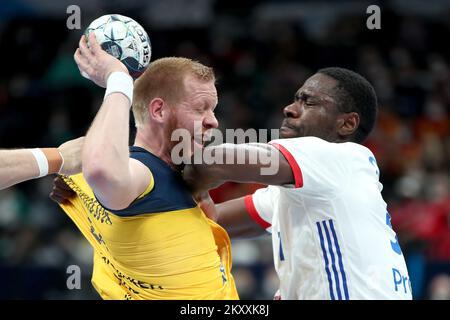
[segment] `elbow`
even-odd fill
[[[91,186],[96,184],[100,181],[108,180],[108,173],[103,166],[101,166],[100,162],[90,161],[86,161],[88,162],[83,162],[83,174],[85,178],[89,185],[91,185]]]
[[[100,153],[92,153],[90,154],[84,154],[82,160],[83,174],[87,182],[91,185],[97,185],[103,181],[110,181],[114,180],[114,176],[112,171],[105,165],[105,162]]]
[[[83,157],[83,174],[86,181],[103,207],[111,209],[120,210],[125,208],[134,200],[133,195],[128,192],[131,182],[130,184],[129,172],[123,170],[114,163],[108,162],[100,153],[88,155],[86,153]]]
[[[99,161],[87,161],[83,170],[83,175],[86,181],[96,196],[101,202],[105,206],[109,208],[118,210],[126,207],[122,202],[122,198],[120,198],[120,190],[124,190],[124,179],[121,179],[117,171],[109,170]]]

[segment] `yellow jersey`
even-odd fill
[[[171,169],[166,163],[144,149],[137,147],[130,147],[130,157],[139,160],[151,170],[152,179],[146,191],[127,208],[123,210],[109,210],[102,206],[81,174],[63,178],[77,195],[61,206],[94,248],[92,284],[103,299],[198,299],[211,300],[239,298],[231,272],[231,246],[229,237],[225,230],[207,217],[198,206],[185,186],[180,174]]]

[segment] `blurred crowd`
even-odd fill
[[[232,4],[227,1],[197,0],[146,1],[130,0],[126,5],[117,1],[81,1],[81,30],[67,30],[65,6],[78,1],[54,1],[59,5],[39,7],[37,2],[23,0],[0,4],[0,148],[55,146],[69,139],[84,135],[101,103],[103,91],[80,76],[72,56],[83,30],[94,18],[107,13],[120,13],[136,19],[148,32],[152,42],[152,60],[165,56],[185,56],[214,67],[218,78],[219,103],[217,114],[221,128],[266,129],[278,128],[282,118],[282,108],[293,100],[293,95],[303,82],[319,68],[330,66],[346,67],[361,73],[374,85],[379,99],[379,113],[376,128],[365,144],[375,153],[381,173],[384,197],[406,259],[415,299],[450,299],[450,47],[446,43],[450,36],[450,2],[439,1],[423,10],[412,11],[408,1],[377,2],[381,8],[381,30],[369,30],[366,26],[366,4],[362,1],[256,1]],[[91,249],[67,216],[48,198],[53,178],[49,177],[24,183],[0,192],[0,272],[2,279],[0,298],[51,299],[98,299],[89,282],[92,266]],[[278,285],[273,265],[270,235],[259,239],[233,241],[234,275],[242,299],[271,299]],[[211,193],[214,199],[219,202],[250,193],[260,186],[228,183]],[[81,290],[67,290],[67,268],[70,264],[80,266],[83,278]]]

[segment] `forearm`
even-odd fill
[[[0,150],[0,189],[6,188],[10,186],[29,179],[35,178],[39,176],[39,168],[36,161],[31,153],[28,149],[22,149],[18,150]]]
[[[112,183],[122,180],[129,175],[129,119],[130,101],[126,96],[120,93],[112,93],[106,97],[89,130],[86,136],[85,141],[82,158],[83,170],[88,178],[88,180],[96,180],[100,179],[107,180]]]
[[[198,203],[200,207],[208,218],[216,222],[224,228],[232,239],[240,239],[257,237],[268,233],[251,219],[244,204],[244,198],[235,199],[216,205],[206,191],[201,196]]]
[[[49,174],[56,173],[60,171],[63,163],[63,159],[58,149],[54,148],[37,148],[33,149],[3,150],[0,150],[0,190],[23,181],[45,176]]]
[[[221,184],[226,181],[242,182],[243,183],[250,182],[279,185],[291,183],[293,180],[292,171],[283,156],[274,148],[267,144],[221,144],[223,145],[205,148],[205,156],[210,158],[207,163],[195,164],[188,167],[194,180],[197,187],[212,188]]]
[[[248,213],[244,203],[244,198],[239,198],[215,205],[216,219],[217,223],[224,228],[232,239],[237,239],[252,238],[267,234],[265,230],[252,219]]]

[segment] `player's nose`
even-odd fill
[[[218,125],[218,121],[214,114],[214,113],[211,112],[205,117],[203,122],[203,126],[207,129],[217,128],[219,124]]]
[[[286,118],[298,118],[300,115],[300,110],[298,110],[298,107],[293,103],[287,106],[283,109],[283,113]]]

